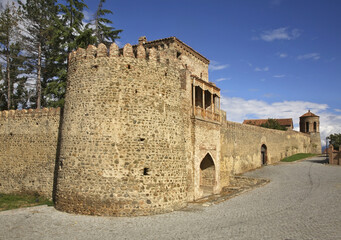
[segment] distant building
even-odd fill
[[[273,119],[275,120],[282,126],[286,127],[288,130],[292,130],[293,128],[293,122],[292,118],[287,118],[283,119]],[[244,124],[259,126],[266,123],[269,120],[267,119],[247,119],[249,120],[244,120],[243,123]]]

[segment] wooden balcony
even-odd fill
[[[194,110],[194,116],[204,119],[211,120],[211,121],[215,121],[219,122],[220,120],[220,114],[212,112],[212,111],[208,109],[204,109],[200,107],[196,106]]]

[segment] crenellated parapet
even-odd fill
[[[78,61],[84,60],[104,58],[104,57],[109,58],[125,58],[140,59],[144,59],[148,61],[154,61],[168,63],[176,60],[176,53],[171,51],[169,48],[167,52],[163,47],[162,51],[157,47],[146,48],[143,44],[133,45],[127,43],[124,47],[120,49],[116,43],[112,43],[110,47],[108,48],[102,43],[97,46],[92,45],[88,45],[87,49],[79,48],[75,51],[71,52],[69,55],[69,64],[72,64]]]
[[[59,107],[57,108],[50,108],[36,109],[32,109],[14,110],[0,111],[0,119],[12,118],[29,117],[48,116],[52,116],[59,115],[60,113],[60,109]]]

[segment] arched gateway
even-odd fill
[[[200,187],[203,191],[203,196],[205,196],[213,194],[213,190],[215,185],[216,185],[216,180],[215,165],[213,160],[210,154],[208,152],[205,157],[203,159],[200,164]]]

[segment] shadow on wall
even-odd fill
[[[56,154],[54,171],[53,182],[52,199],[54,203],[56,199],[57,184],[58,174],[58,172],[60,167],[62,167],[62,162],[60,159],[60,158],[61,138],[63,118],[64,118],[64,108],[61,108],[60,113],[60,119],[58,131],[58,136]]]

